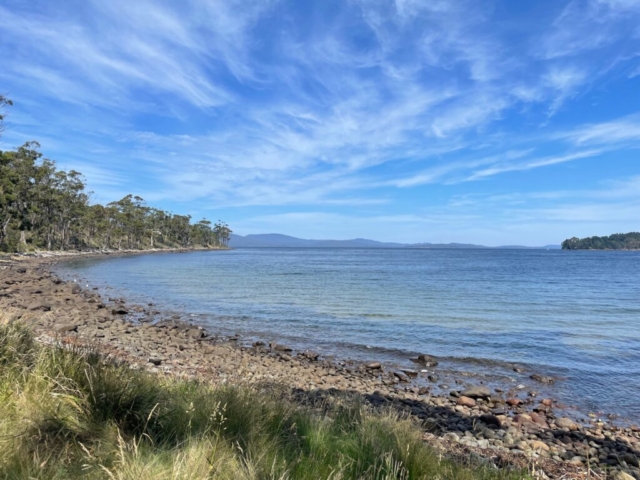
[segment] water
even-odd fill
[[[630,421],[640,421],[640,252],[577,252],[532,250],[289,249],[240,249],[231,251],[149,255],[109,258],[74,259],[57,267],[62,275],[80,277],[114,295],[121,295],[134,302],[153,302],[164,309],[194,315],[195,321],[215,331],[231,334],[239,333],[246,339],[273,340],[299,348],[311,347],[325,355],[362,360],[379,360],[409,366],[408,358],[422,352],[442,358],[440,373],[463,372],[512,387],[521,382],[544,392],[545,388],[528,379],[531,372],[562,377],[549,393],[583,410],[615,413]],[[514,364],[526,367],[526,373],[518,374],[513,371]]]

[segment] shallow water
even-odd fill
[[[231,251],[220,251],[78,259],[61,264],[57,270],[65,276],[81,278],[92,284],[135,302],[153,302],[165,309],[193,314],[195,321],[216,331],[281,342],[299,348],[311,347],[323,354],[356,359],[374,359],[403,364],[415,353],[426,353],[442,358],[440,371],[462,371],[545,390],[527,378],[533,372],[565,378],[552,389],[555,396],[584,410],[614,412],[631,421],[640,421],[640,252],[577,252],[534,250],[291,249],[240,249]],[[513,364],[525,366],[528,373],[519,375],[512,371]]]

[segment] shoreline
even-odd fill
[[[498,456],[529,464],[534,461],[554,479],[552,472],[561,469],[579,472],[590,467],[622,468],[639,479],[640,429],[633,427],[619,427],[594,422],[590,425],[580,425],[568,418],[553,399],[528,399],[506,398],[503,392],[491,391],[484,385],[458,390],[455,384],[450,395],[435,395],[427,388],[414,386],[411,380],[436,367],[428,356],[415,369],[391,370],[376,362],[366,364],[350,361],[324,359],[313,351],[295,352],[283,345],[255,342],[253,346],[241,346],[239,337],[223,337],[199,327],[177,315],[168,318],[153,305],[130,305],[124,299],[104,298],[71,282],[64,282],[50,271],[50,266],[60,261],[79,257],[112,255],[112,253],[90,252],[80,253],[25,255],[0,261],[0,307],[16,309],[39,317],[31,326],[42,339],[48,341],[58,338],[92,347],[112,358],[127,362],[133,369],[145,369],[157,374],[196,378],[217,383],[258,383],[262,381],[276,381],[296,390],[325,392],[340,391],[360,395],[373,405],[392,405],[410,413],[425,425],[425,441],[447,451],[463,451],[489,458]],[[178,253],[195,249],[156,249],[152,251],[118,251],[115,256],[151,253]]]

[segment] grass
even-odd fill
[[[291,399],[283,388],[217,386],[197,382],[162,378],[103,361],[96,353],[43,345],[35,342],[32,332],[8,313],[0,314],[0,370],[0,479],[68,479],[72,478],[134,480],[159,479],[372,479],[522,479],[520,473],[458,464],[441,458],[422,443],[420,430],[410,421],[390,412],[372,412],[353,399],[347,399],[338,406],[320,410],[302,406]]]

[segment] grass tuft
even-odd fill
[[[520,472],[466,466],[444,460],[423,444],[420,431],[410,420],[389,412],[373,412],[351,397],[328,410],[299,405],[284,389],[271,386],[255,387],[213,386],[193,381],[161,378],[102,361],[95,353],[37,344],[28,328],[5,313],[0,326],[0,479],[61,479],[77,478],[123,480],[168,479],[225,479],[234,480],[327,478],[332,479],[482,479],[490,480],[523,478]]]

